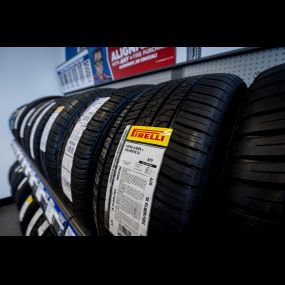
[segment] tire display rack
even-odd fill
[[[47,181],[40,172],[35,164],[30,160],[28,156],[20,145],[14,139],[11,143],[11,146],[15,154],[16,158],[22,166],[25,176],[28,178],[29,184],[32,190],[33,195],[38,202],[42,208],[47,219],[52,229],[57,236],[87,236],[92,234],[85,228],[84,228],[75,215],[71,205],[70,205],[65,201],[63,199],[60,195],[53,190]]]
[[[284,162],[285,74],[285,48],[251,50],[228,57],[198,63],[202,74],[185,77],[188,66],[180,66],[185,72],[171,73],[171,80],[150,86],[144,86],[145,90],[133,93],[123,87],[96,89],[110,96],[118,96],[119,103],[125,91],[131,100],[118,112],[103,109],[95,115],[101,120],[96,121],[96,127],[90,124],[89,132],[79,137],[80,149],[78,157],[73,153],[76,160],[66,181],[73,187],[64,192],[62,178],[58,170],[64,158],[63,152],[56,152],[52,150],[66,149],[69,140],[52,138],[48,144],[52,147],[40,154],[40,163],[33,162],[29,155],[29,149],[22,141],[16,127],[22,118],[20,134],[27,121],[23,119],[32,111],[27,108],[26,115],[20,113],[26,106],[17,109],[10,119],[11,130],[17,139],[10,143],[20,165],[21,176],[29,191],[29,198],[39,204],[53,234],[59,236],[88,236],[92,235],[107,236],[165,236],[172,237],[185,235],[206,236],[210,233],[228,239],[257,232],[268,234],[281,232],[284,222]],[[57,137],[64,132],[71,138],[75,128],[71,123],[75,122],[77,114],[87,108],[80,99],[70,98],[78,103],[70,116],[66,115],[55,129]],[[153,129],[173,137],[166,149],[160,149],[162,155],[157,156],[157,146],[150,146],[155,143],[143,140],[151,139],[149,133],[145,136],[143,130],[152,133]],[[101,132],[101,126],[107,117],[103,112],[113,114],[112,124]],[[87,96],[82,89],[66,96]],[[47,170],[46,151],[51,171]],[[157,170],[142,169],[141,164]],[[139,88],[127,80],[130,88]],[[59,113],[56,108],[49,118]],[[243,62],[238,66],[237,57]],[[102,140],[96,140],[102,132]],[[143,80],[138,76],[132,80]],[[141,132],[142,136],[137,138],[136,134]],[[49,126],[44,119],[42,124]],[[140,142],[144,147],[135,145]],[[141,171],[146,175],[141,178]],[[136,173],[137,165],[141,167]],[[94,156],[93,147],[97,150]]]

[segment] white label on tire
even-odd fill
[[[105,98],[100,98],[94,101],[85,111],[79,119],[76,124],[66,144],[64,153],[62,161],[61,172],[61,177],[63,192],[71,202],[72,201],[71,188],[70,186],[71,182],[71,174],[73,162],[74,154],[81,137],[89,122],[103,104],[108,101],[110,97],[103,97]]]
[[[47,220],[45,220],[39,227],[37,230],[38,234],[38,236],[42,236],[45,232],[49,226],[49,224]]]
[[[49,134],[50,131],[54,122],[59,114],[64,108],[64,106],[60,106],[55,110],[47,122],[43,131],[41,138],[40,146],[40,150],[44,152],[46,151],[46,145]]]
[[[29,119],[32,115],[35,112],[36,108],[32,108],[25,116],[21,125],[20,130],[20,137],[22,138],[24,137],[24,133],[26,125]]]
[[[31,220],[28,225],[25,235],[26,236],[30,236],[30,234],[36,223],[39,219],[42,214],[43,214],[43,211],[40,207],[33,216]]]
[[[111,189],[113,185],[115,175],[116,167],[117,167],[121,152],[124,145],[125,140],[129,132],[130,128],[129,124],[125,129],[122,135],[113,160],[110,172],[108,179],[107,190],[106,189],[105,207],[104,216],[105,224],[106,228],[109,228],[109,211],[110,197]]]
[[[27,177],[23,178],[22,180],[19,184],[17,188],[17,191],[19,191],[23,186],[28,179]]]
[[[43,117],[48,111],[50,109],[57,103],[54,102],[52,103],[50,103],[42,112],[36,120],[32,128],[30,138],[30,149],[31,155],[33,159],[35,158],[34,151],[34,139],[35,133],[40,122]]]
[[[29,195],[23,204],[20,210],[19,215],[19,220],[21,223],[27,210],[30,205],[33,201],[32,195]]]
[[[21,108],[17,114],[16,117],[13,129],[17,129],[18,127],[19,118],[20,118],[22,114],[25,110],[27,107],[28,106],[25,106]]]
[[[120,236],[147,236],[149,220],[153,197],[157,182],[158,176],[166,148],[173,129],[149,127],[132,126],[128,134],[127,140],[121,140],[121,150],[117,150],[119,158],[113,163],[109,177],[108,182],[105,211],[109,212],[109,230],[113,235]],[[137,142],[141,141],[145,143]]]
[[[45,107],[51,103],[51,101],[49,101],[47,102],[37,109],[36,111],[31,117],[28,122],[27,126],[31,126],[32,123],[35,118],[39,113],[40,115],[40,113]]]

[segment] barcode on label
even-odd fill
[[[118,225],[119,232],[121,232],[126,236],[132,236],[132,233],[121,224]]]
[[[71,146],[68,146],[67,151],[68,153],[73,154],[75,150],[75,148]]]

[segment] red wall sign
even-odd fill
[[[175,55],[176,47],[107,47],[107,56],[108,64],[110,68],[112,75],[112,79],[118,79],[135,75],[140,73],[145,72],[176,64]]]

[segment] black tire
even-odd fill
[[[62,98],[56,100],[52,102],[41,111],[33,123],[30,132],[31,133],[26,135],[29,140],[30,141],[25,143],[29,145],[25,147],[27,148],[25,149],[29,151],[28,153],[32,160],[34,161],[38,168],[41,173],[42,171],[40,156],[40,143],[42,134],[45,126],[48,120],[52,114],[58,107],[63,105],[67,98]]]
[[[18,166],[12,174],[11,177],[11,185],[12,189],[13,187],[17,187],[21,179],[22,180],[25,176],[25,175],[23,171],[23,169],[20,165],[19,168]]]
[[[42,209],[39,204],[38,205],[37,209],[33,215],[30,219],[25,232],[25,236],[36,236],[38,235],[37,232],[38,227],[46,220],[45,215]]]
[[[29,117],[25,126],[24,133],[24,135],[21,141],[21,143],[23,147],[26,151],[29,156],[30,154],[30,139],[31,133],[33,126],[37,119],[43,111],[46,108],[53,102],[55,102],[61,99],[62,99],[62,95],[61,97],[54,98],[50,100],[42,102],[40,102],[36,107],[35,105],[35,109],[31,116]]]
[[[94,232],[96,231],[93,216],[93,208],[92,199],[94,176],[98,159],[101,151],[102,145],[115,119],[125,106],[129,102],[147,88],[151,85],[140,85],[120,89],[114,91],[112,97],[100,107],[88,123],[80,138],[75,150],[71,170],[71,180],[70,187],[73,206],[75,212],[81,221],[87,227]],[[61,155],[62,159],[68,147],[67,143],[73,129],[71,128],[65,140]],[[62,173],[62,160],[57,172]],[[60,175],[61,185],[63,187],[64,180]]]
[[[285,98],[284,94],[285,88],[285,64],[268,69],[261,73],[254,81],[250,87],[243,101],[234,132],[225,178],[224,184],[226,199],[225,203],[226,207],[226,227],[225,237],[231,239],[267,236],[267,235],[274,236],[284,232],[284,216],[285,158]]]
[[[24,104],[26,105],[23,105],[17,108],[12,114],[9,119],[9,126],[11,131],[14,136],[15,136],[17,128],[18,128],[19,120],[19,118],[18,118],[23,111],[27,108],[28,104]]]
[[[154,126],[172,128],[173,132],[161,166],[151,208],[148,235],[153,236],[174,237],[188,235],[192,236],[202,234],[204,228],[210,228],[210,217],[212,213],[209,209],[209,202],[214,203],[213,197],[217,192],[224,161],[225,149],[228,139],[226,130],[235,117],[235,103],[240,100],[240,95],[245,92],[246,86],[238,76],[222,74],[212,74],[187,78],[168,82],[156,86],[143,93],[134,103],[126,107],[117,120],[104,143],[96,173],[94,192],[94,216],[100,235],[108,235],[108,217],[105,221],[104,211],[106,195],[106,191],[111,165],[121,137],[127,125]]]
[[[28,182],[28,178],[26,177],[24,177],[17,186],[15,192],[15,203],[17,207],[18,211],[21,208],[24,202],[27,198],[28,196],[32,194],[32,190]]]
[[[13,199],[15,200],[15,194],[20,183],[25,177],[25,173],[24,175],[23,170],[21,166],[22,165],[18,165],[14,170],[11,175],[11,194]]]
[[[44,174],[49,181],[54,190],[60,192],[61,187],[60,178],[59,168],[61,157],[60,155],[62,151],[64,141],[67,134],[70,128],[73,128],[79,118],[86,108],[99,97],[105,97],[113,93],[113,91],[101,89],[90,92],[85,93],[81,95],[74,96],[65,101],[63,105],[64,109],[59,113],[52,125],[46,140],[46,151],[40,150],[41,166]],[[43,131],[42,138],[44,135]]]
[[[28,227],[29,223],[36,212],[38,210],[39,206],[38,202],[31,196],[33,195],[29,195],[26,199],[25,201],[28,199],[31,197],[32,197],[32,201],[28,206],[23,216],[22,220],[20,220],[20,218],[22,207],[24,207],[25,202],[23,204],[21,208],[20,209],[19,214],[19,218],[20,228],[23,235],[25,235]]]
[[[59,98],[59,96],[51,96],[50,98],[48,97],[45,99],[38,102],[33,103],[35,102],[30,103],[27,109],[26,110],[26,114],[23,116],[18,132],[20,143],[21,144],[24,149],[25,147],[25,137],[27,125],[30,119],[35,117],[32,115],[37,114],[37,110],[44,104],[47,104],[55,99]]]
[[[29,112],[32,108],[33,108],[38,104],[45,101],[50,100],[54,98],[56,98],[59,96],[46,96],[33,101],[30,103],[24,106],[21,113],[20,114],[18,119],[18,123],[15,130],[14,128],[12,131],[16,139],[20,144],[21,142],[20,133],[21,125],[25,117]]]
[[[11,193],[14,200],[15,202],[16,197],[16,193],[22,186],[27,179],[24,178],[26,177],[25,175],[22,168],[20,168],[19,172],[17,171],[14,173],[12,182],[11,187]],[[21,181],[25,180],[24,181],[24,182]]]
[[[8,177],[10,185],[12,185],[13,179],[14,181],[15,170],[20,167],[20,165],[18,161],[15,161],[11,167],[10,166]]]

